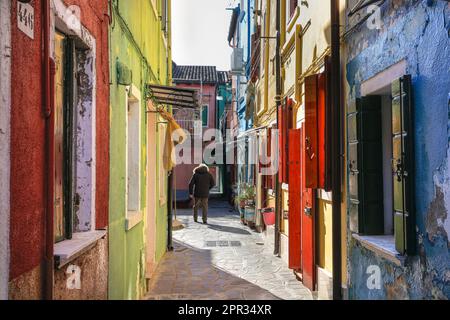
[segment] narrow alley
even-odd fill
[[[293,273],[281,259],[273,255],[273,247],[265,245],[270,240],[262,235],[241,224],[238,214],[229,207],[227,203],[216,201],[211,203],[208,224],[195,223],[190,209],[178,210],[178,220],[183,224],[184,228],[173,233],[174,245],[174,251],[167,253],[157,269],[149,285],[149,295],[145,298],[155,300],[179,299],[186,300],[207,300],[211,299],[224,300],[298,300],[313,299],[313,294],[298,281]]]
[[[450,300],[450,0],[4,0],[0,0],[0,301],[5,300],[84,300],[139,301],[144,305],[160,305],[165,315],[179,310],[165,305],[191,307],[208,308],[208,302],[253,307],[251,300],[292,306],[296,316],[304,310],[296,305],[329,300]],[[273,308],[273,315],[288,308]]]

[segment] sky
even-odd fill
[[[208,65],[217,66],[218,70],[230,70],[231,50],[227,41],[228,33],[231,17],[231,11],[225,9],[235,7],[236,0],[172,0],[172,53],[173,61],[179,65]]]

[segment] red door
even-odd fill
[[[302,133],[303,129],[298,129],[294,130],[289,130],[289,199],[289,268],[299,271],[302,269],[301,248],[301,224],[303,203],[302,202],[302,162],[303,146]]]
[[[302,170],[302,203],[301,226],[302,268],[303,283],[308,288],[314,291],[316,283],[315,266],[315,231],[314,218],[315,210],[313,189],[307,188],[306,185],[306,165],[302,165]],[[305,163],[305,157],[308,157],[307,152],[302,152],[302,162]],[[302,141],[305,141],[305,132],[303,131]]]
[[[307,174],[305,182],[308,188],[318,188],[319,184],[318,177],[318,161],[319,157],[318,142],[318,130],[317,126],[318,112],[318,75],[314,74],[305,78],[305,151],[306,155],[305,162],[306,170]]]

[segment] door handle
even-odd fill
[[[312,217],[312,208],[310,207],[305,207],[304,210],[305,215],[310,217],[311,215]]]
[[[315,154],[316,153],[312,152],[311,139],[308,137],[307,136],[305,143],[306,141],[306,152],[310,159],[311,160],[313,160],[315,156]]]

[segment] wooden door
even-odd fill
[[[54,209],[54,221],[55,241],[59,241],[63,240],[65,236],[64,205],[63,203],[64,199],[64,170],[63,166],[64,140],[64,106],[65,88],[64,84],[65,66],[65,37],[57,32],[55,35],[55,89],[54,126]]]
[[[301,227],[301,245],[302,267],[303,282],[305,286],[311,290],[315,290],[316,281],[315,258],[315,221],[314,217],[315,213],[314,196],[314,190],[306,187],[306,165],[302,165],[302,172],[301,176],[302,186],[302,204]],[[305,164],[305,159],[307,156],[306,148],[302,148],[303,152],[301,154],[303,164]],[[306,140],[305,131],[302,129],[302,137],[303,145],[306,146]]]
[[[303,146],[302,135],[303,129],[295,129],[293,130],[289,130],[289,171],[290,176],[289,185],[289,268],[299,271],[301,271],[302,258],[301,255],[301,224],[303,203],[302,202],[302,160]]]

